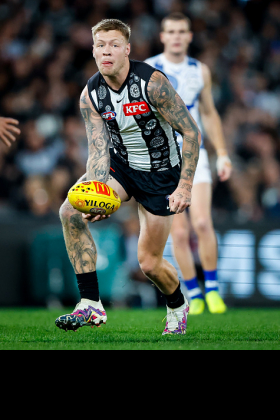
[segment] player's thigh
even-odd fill
[[[150,213],[141,205],[139,205],[140,236],[138,246],[138,251],[139,261],[147,254],[156,258],[162,258],[165,246],[170,233],[173,220],[175,216],[157,216]]]
[[[114,177],[110,175],[108,181],[107,180],[107,185],[111,187],[113,190],[117,192],[120,197],[121,201],[124,202],[129,201],[130,198],[123,187]]]
[[[191,206],[189,210],[190,214],[191,222],[194,228],[200,224],[207,224],[212,225],[212,216],[211,212],[212,202],[212,184],[208,183],[201,183],[193,185],[192,196],[192,201]]]

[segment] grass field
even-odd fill
[[[162,321],[166,314],[164,308],[150,311],[132,310],[108,310],[108,324],[101,327],[93,329],[86,327],[75,333],[61,331],[55,326],[54,321],[62,312],[39,309],[0,309],[0,350],[280,350],[280,310],[272,309],[231,309],[224,315],[212,315],[207,312],[197,318],[189,316],[187,334],[183,336],[161,336],[165,325]]]

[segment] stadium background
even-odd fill
[[[185,12],[191,17],[195,34],[190,54],[208,65],[213,74],[213,92],[217,108],[222,118],[227,144],[234,167],[232,179],[226,184],[219,183],[215,173],[215,157],[211,145],[207,143],[214,179],[213,215],[220,246],[219,267],[222,293],[227,303],[233,306],[279,306],[280,296],[280,140],[280,5],[278,1],[198,0],[181,1],[174,0],[1,0],[0,5],[0,115],[18,118],[23,132],[19,140],[10,151],[0,143],[0,250],[1,256],[0,305],[46,305],[50,307],[75,303],[78,295],[74,276],[64,247],[58,212],[69,188],[85,171],[87,144],[84,126],[78,106],[80,94],[87,81],[97,70],[91,51],[92,46],[91,27],[104,18],[119,18],[130,24],[132,29],[132,58],[140,60],[162,52],[158,34],[160,20],[171,11]],[[137,207],[134,202],[127,203],[107,222],[92,226],[100,254],[98,266],[102,299],[108,304],[119,306],[140,306],[149,308],[162,304],[162,299],[143,277],[138,268],[136,253],[138,233]],[[192,240],[194,253],[197,245],[195,236]]]

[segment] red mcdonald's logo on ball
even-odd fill
[[[144,100],[143,102],[139,102],[128,104],[123,105],[124,114],[127,116],[131,116],[138,115],[150,112],[150,110],[148,105]]]
[[[104,195],[109,197],[110,195],[110,189],[106,184],[99,182],[96,181],[92,183],[95,185],[96,191],[99,194]]]

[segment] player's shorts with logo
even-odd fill
[[[162,216],[170,216],[174,214],[170,212],[169,205],[168,196],[174,193],[178,185],[180,179],[181,171],[180,165],[162,172],[149,172],[136,170],[123,163],[122,161],[115,152],[113,148],[110,149],[111,161],[111,166],[110,175],[120,183],[130,198],[134,197],[136,201],[142,205],[149,212],[155,215]]]

